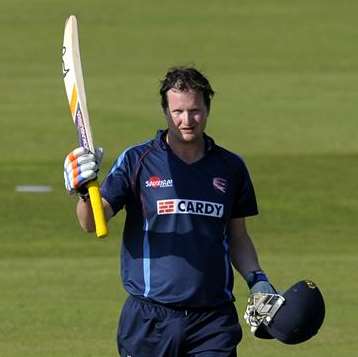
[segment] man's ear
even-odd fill
[[[162,109],[164,115],[167,120],[171,119],[170,112],[169,113],[169,109],[168,107],[164,109]]]

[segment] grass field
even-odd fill
[[[177,64],[194,64],[207,73],[217,92],[213,105],[208,131],[219,143],[244,156],[250,168],[257,192],[261,214],[247,223],[259,251],[262,263],[275,285],[283,289],[300,279],[309,278],[317,282],[325,295],[327,307],[326,321],[319,335],[301,346],[285,346],[276,342],[255,340],[244,326],[245,335],[240,348],[240,356],[349,357],[358,351],[356,298],[358,287],[354,274],[357,263],[358,202],[357,197],[358,151],[357,129],[358,61],[356,16],[358,3],[352,0],[300,0],[225,1],[225,5],[215,1],[136,1],[2,0],[0,16],[1,44],[0,58],[2,91],[0,97],[1,147],[0,206],[0,357],[58,357],[116,356],[115,335],[118,315],[125,295],[118,276],[118,259],[123,218],[122,213],[110,224],[111,236],[103,243],[81,232],[73,214],[74,202],[63,190],[62,168],[64,155],[75,146],[75,136],[67,106],[61,75],[61,45],[65,18],[71,13],[79,15],[81,43],[90,113],[96,142],[106,148],[102,178],[117,154],[126,147],[154,135],[156,128],[165,126],[160,112],[158,95],[159,79],[168,67]],[[53,192],[45,194],[17,193],[15,185],[44,184],[53,186]],[[236,285],[237,304],[242,317],[247,291],[239,276]]]

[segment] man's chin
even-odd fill
[[[183,144],[194,144],[198,142],[201,142],[202,138],[202,135],[199,134],[194,132],[188,132],[190,131],[185,132],[181,131],[174,134],[172,138],[176,141],[180,142]]]
[[[192,143],[198,141],[198,136],[193,133],[182,133],[181,137],[183,142],[190,143]]]

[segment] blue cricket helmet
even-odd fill
[[[304,280],[298,282],[291,287],[282,295],[285,301],[274,316],[272,320],[265,326],[261,324],[261,333],[265,336],[265,332],[272,337],[286,344],[297,344],[308,340],[317,334],[325,318],[325,305],[323,297],[319,289],[316,284],[309,280]],[[266,331],[262,331],[263,327]]]

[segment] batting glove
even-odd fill
[[[265,273],[261,271],[254,271],[246,274],[244,277],[248,285],[251,294],[261,293],[270,294],[277,294],[276,290],[274,288],[269,281]]]
[[[263,271],[258,270],[250,272],[244,275],[246,281],[250,290],[250,296],[244,316],[245,320],[250,327],[250,329],[254,336],[263,339],[272,339],[272,337],[266,330],[262,322],[266,321],[269,322],[282,304],[283,302],[282,298],[271,284]]]
[[[66,190],[71,194],[78,193],[81,195],[86,195],[88,191],[85,185],[88,182],[97,178],[97,174],[102,160],[103,154],[103,148],[97,148],[95,151],[95,155],[88,150],[83,147],[78,147],[66,156],[64,164],[64,177]]]

